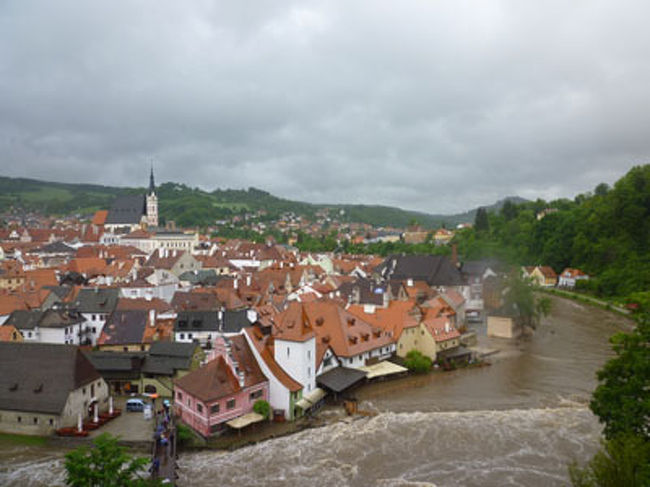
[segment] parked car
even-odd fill
[[[139,412],[144,411],[145,407],[145,403],[143,400],[139,399],[128,399],[126,402],[126,410],[128,411],[132,411]]]

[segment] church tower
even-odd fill
[[[149,188],[148,192],[146,196],[146,215],[147,225],[150,227],[158,227],[158,202],[157,197],[155,191],[154,174],[153,169],[153,163],[151,168]]]

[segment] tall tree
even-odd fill
[[[488,233],[490,228],[489,223],[488,215],[486,209],[480,206],[476,213],[474,226],[477,232],[481,232]]]
[[[506,200],[502,207],[501,212],[506,221],[510,221],[517,217],[518,209],[517,205],[510,200]]]
[[[650,485],[650,314],[644,314],[639,317],[636,329],[631,333],[619,333],[611,339],[616,356],[608,361],[598,373],[599,384],[593,394],[590,406],[593,411],[605,425],[604,434],[606,438],[602,448],[583,469],[574,463],[568,467],[573,487],[645,487]]]
[[[526,325],[535,328],[539,322],[542,316],[546,316],[550,313],[552,304],[548,297],[536,297],[531,286],[530,281],[520,277],[516,270],[508,278],[505,284],[504,303],[505,309],[512,313],[522,325]]]
[[[594,393],[589,407],[605,426],[604,433],[606,438],[610,439],[622,434],[632,434],[650,441],[650,314],[644,314],[639,317],[637,326],[632,333],[620,333],[613,336],[611,340],[616,356],[608,361],[598,373],[599,384]]]

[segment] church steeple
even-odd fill
[[[154,172],[153,169],[153,162],[151,165],[150,179],[149,188],[149,194],[154,194],[155,192]]]
[[[149,227],[158,227],[158,202],[157,197],[155,193],[155,186],[154,177],[153,164],[152,162],[151,167],[149,189],[148,193],[146,196],[146,222]]]

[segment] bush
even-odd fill
[[[432,360],[428,357],[424,355],[420,352],[416,350],[412,350],[407,353],[405,360],[405,364],[409,371],[417,373],[424,373],[429,372],[432,366]]]
[[[266,400],[259,400],[254,403],[253,407],[253,411],[258,414],[263,415],[264,419],[268,419],[270,415],[271,410],[270,405]]]
[[[194,434],[189,427],[181,423],[177,423],[176,427],[177,437],[177,441],[179,446],[185,446],[189,445],[193,442],[194,438]]]

